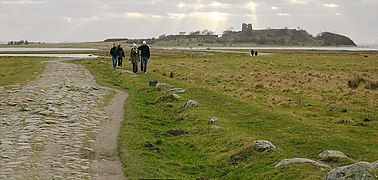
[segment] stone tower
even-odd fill
[[[253,30],[252,25],[253,24],[249,24],[243,23],[242,26],[242,32],[251,32]]]

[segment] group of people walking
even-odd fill
[[[138,63],[141,62],[141,70],[142,74],[147,72],[147,67],[148,61],[150,58],[150,49],[146,42],[147,41],[143,41],[142,45],[138,47],[136,43],[133,43],[132,47],[130,51],[130,55],[129,60],[132,65],[132,69],[134,73],[138,73]],[[122,67],[123,59],[125,55],[124,51],[120,44],[117,47],[114,43],[113,46],[110,50],[110,53],[112,57],[112,62],[113,68],[116,68],[118,64],[118,66]]]

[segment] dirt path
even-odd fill
[[[123,118],[123,104],[127,97],[126,93],[118,91],[109,106],[105,108],[100,106],[104,103],[106,95],[112,90],[100,86],[95,83],[93,77],[85,67],[69,63],[64,60],[56,60],[47,62],[45,71],[37,80],[24,87],[15,86],[10,90],[0,89],[0,179],[123,179],[122,167],[116,154],[116,141],[120,124]]]

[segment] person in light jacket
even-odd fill
[[[129,61],[130,61],[132,65],[132,69],[134,73],[137,73],[138,71],[138,64],[140,60],[139,55],[140,57],[139,52],[137,45],[134,43],[133,42],[133,47],[131,48]]]

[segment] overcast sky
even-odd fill
[[[240,30],[243,22],[252,23],[254,29],[264,29],[270,27],[271,29],[292,28],[300,27],[313,35],[326,31],[337,33],[348,36],[359,45],[378,44],[378,0],[237,0],[212,0],[208,1],[202,0],[68,0],[0,0],[0,41],[5,41],[27,39],[31,41],[59,42],[68,41],[96,41],[114,37],[141,38],[157,37],[162,34],[177,34],[182,31],[188,32],[207,29],[214,31],[218,34],[227,29]]]

